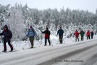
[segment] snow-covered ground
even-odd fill
[[[87,40],[85,36],[85,40],[84,41],[76,42],[75,43],[75,39],[74,37],[68,38],[64,37],[64,41],[63,44],[59,44],[58,37],[59,36],[51,36],[51,38],[52,46],[47,45],[49,46],[44,46],[44,39],[42,40],[37,41],[33,42],[35,43],[34,47],[36,48],[28,49],[30,46],[30,42],[28,41],[16,41],[12,42],[13,45],[16,51],[17,50],[19,51],[13,52],[4,53],[2,52],[3,48],[3,44],[1,42],[0,45],[0,65],[3,65],[1,64],[6,65],[14,65],[12,64],[19,65],[26,65],[30,63],[30,64],[35,65],[37,65],[36,62],[41,63],[47,61],[53,57],[53,58],[56,57],[57,57],[64,54],[64,52],[57,53],[60,51],[64,51],[64,49],[66,50],[69,49],[69,51],[65,51],[65,53],[69,52],[76,49],[77,48],[79,48],[80,50],[81,46],[74,46],[71,50],[71,48],[67,46],[77,45],[76,44],[84,43],[89,41],[93,41],[97,40],[97,34],[96,36],[95,34],[94,39]],[[88,44],[85,45],[82,45],[82,47],[85,47],[95,44],[94,42],[93,44],[86,45]],[[7,51],[11,50],[10,49],[8,45],[7,48],[8,46],[8,50]],[[20,64],[15,64],[18,62]],[[26,63],[27,62],[29,61],[29,63]],[[32,58],[33,62],[31,60]],[[63,47],[68,47],[66,48]],[[61,48],[65,48],[63,49]],[[51,55],[52,53],[52,56]]]
[[[30,48],[31,45],[30,44],[29,40],[27,41],[13,41],[12,44],[13,45],[15,50],[19,50],[20,51]],[[75,42],[75,37],[66,38],[64,35],[63,39],[63,44],[66,46],[72,45],[73,44],[80,43],[93,40],[97,39],[97,34],[96,36],[95,34],[94,39],[87,40],[86,37],[84,37],[84,41]],[[62,44],[59,44],[58,36],[51,35],[50,41],[51,41],[52,46],[60,46]],[[34,43],[34,47],[38,49],[39,48],[41,47],[42,49],[44,46],[44,38],[40,40],[35,40]],[[1,41],[0,46],[0,52],[2,52],[3,48],[3,43]],[[7,43],[7,51],[10,51],[10,49]],[[47,41],[47,45],[50,45],[48,43]],[[80,37],[79,38],[80,40]]]

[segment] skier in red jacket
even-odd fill
[[[88,40],[89,38],[90,40],[90,31],[88,30],[86,34]]]
[[[51,34],[49,30],[48,29],[47,27],[46,30],[41,33],[44,33],[45,35],[45,47],[47,44],[47,39],[49,43],[49,47],[51,45],[50,40],[50,34]]]
[[[79,42],[79,32],[76,30],[74,34],[75,36],[75,41],[77,41],[78,40]]]

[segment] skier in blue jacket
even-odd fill
[[[26,36],[29,37],[30,42],[31,44],[31,48],[33,48],[34,44],[34,37],[37,35],[35,30],[34,30],[32,26],[31,25],[28,31]]]

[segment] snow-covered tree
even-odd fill
[[[13,7],[11,7],[9,11],[10,12],[10,16],[6,22],[4,23],[8,25],[9,25],[11,30],[12,30],[13,34],[13,39],[15,40],[19,39],[22,40],[25,36],[25,31],[26,25],[24,24],[24,20],[22,15],[22,11],[20,9]]]
[[[50,9],[40,10],[33,8],[29,8],[26,3],[23,7],[21,4],[15,4],[15,6],[10,7],[10,4],[6,5],[7,6],[0,5],[0,25],[1,27],[5,25],[6,23],[9,26],[13,33],[13,39],[15,40],[19,39],[17,40],[21,40],[25,38],[25,34],[29,26],[32,25],[35,30],[36,30],[38,34],[41,34],[41,31],[45,29],[47,26],[52,32],[57,30],[60,26],[65,30],[65,34],[66,33],[69,31],[71,33],[72,33],[76,30],[74,29],[78,29],[81,30],[82,29],[86,31],[86,30],[90,29],[90,30],[92,29],[96,31],[97,31],[96,24],[97,26],[97,9],[95,14],[88,11],[80,10],[72,10],[69,8],[65,9],[63,8],[59,10],[61,11],[59,11],[56,9]],[[56,33],[51,33],[54,34]]]

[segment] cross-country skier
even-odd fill
[[[9,45],[11,49],[10,52],[14,51],[13,50],[13,47],[10,42],[11,42],[12,34],[13,33],[9,30],[7,25],[6,24],[3,28],[3,32],[1,33],[0,34],[1,35],[5,36],[3,38],[4,50],[1,52],[6,52],[7,51],[6,44],[8,41],[8,45]]]
[[[47,44],[47,39],[49,43],[49,47],[51,45],[50,38],[50,34],[51,34],[49,30],[48,29],[47,27],[45,31],[43,31],[41,32],[45,34],[45,45],[44,46],[48,45]]]
[[[86,34],[88,40],[89,38],[90,40],[90,30],[88,30]]]
[[[28,31],[26,36],[29,37],[30,42],[31,44],[31,48],[33,48],[34,44],[34,37],[38,35],[37,34],[33,27],[31,25]]]
[[[77,41],[78,40],[79,42],[79,33],[77,29],[74,34],[75,36],[75,41]]]
[[[64,32],[61,26],[60,29],[57,31],[57,35],[59,35],[59,40],[61,45],[63,42],[63,34]]]
[[[85,40],[84,39],[84,35],[86,33],[82,30],[80,31],[81,41]]]
[[[95,32],[91,31],[91,39],[93,39],[94,33]]]

